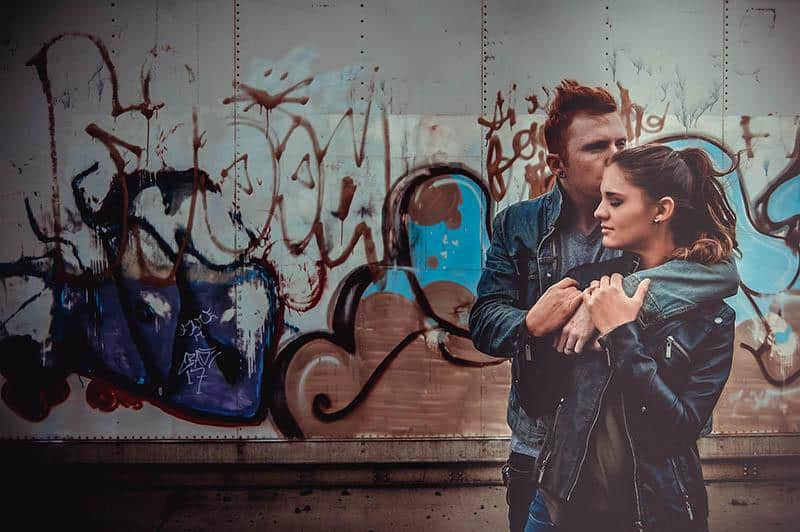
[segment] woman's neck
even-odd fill
[[[676,247],[673,238],[669,232],[665,230],[665,233],[656,238],[649,240],[643,249],[636,251],[640,258],[640,269],[647,269],[655,267],[669,261]]]

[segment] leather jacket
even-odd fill
[[[632,322],[619,326],[599,339],[605,352],[589,352],[575,358],[553,421],[537,463],[540,487],[567,506],[578,483],[603,401],[612,399],[604,394],[613,378],[621,393],[614,397],[622,402],[622,419],[633,465],[633,487],[635,515],[631,516],[631,530],[660,531],[707,531],[708,504],[696,442],[711,415],[730,373],[733,353],[735,313],[722,299],[690,308],[653,323]],[[597,271],[603,267],[595,264],[579,268],[575,275],[583,285],[607,272]]]
[[[536,338],[528,332],[524,322],[527,311],[551,285],[557,282],[557,245],[553,236],[561,213],[562,191],[558,184],[547,193],[534,199],[513,204],[496,215],[491,228],[491,243],[486,255],[477,289],[478,298],[471,309],[469,317],[469,330],[474,346],[484,354],[512,359],[512,393],[518,400],[510,401],[508,420],[513,432],[515,422],[521,418],[512,408],[521,408],[533,419],[551,411],[554,406],[552,392],[560,386],[553,377],[563,373],[560,354],[553,356],[550,338]],[[710,266],[674,260],[647,272],[652,282],[638,319],[642,326],[654,326],[704,302],[735,295],[738,289],[738,273],[734,262],[728,261]],[[626,293],[632,295],[642,278],[638,272],[626,276],[623,282]]]

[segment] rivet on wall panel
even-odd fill
[[[116,15],[112,15],[112,16],[111,20],[112,24],[116,24]],[[113,46],[110,51],[112,55],[116,55],[116,50]],[[116,40],[117,36],[116,32],[111,34],[111,38]],[[113,9],[116,5],[115,2],[111,2],[109,6]]]
[[[361,41],[361,45],[360,54],[362,57],[362,61],[366,51],[365,48],[365,42],[364,42],[366,30],[362,27],[362,32],[360,36]],[[363,26],[365,23],[365,16],[362,12],[360,22]],[[360,97],[361,102],[366,100],[366,99],[363,93]],[[365,85],[365,82],[362,80],[360,83],[361,87]],[[364,8],[366,4],[361,3],[360,8]],[[364,68],[363,62],[360,69],[363,70]]]
[[[610,32],[610,18],[609,20],[610,15],[608,13],[607,16],[605,24],[608,28]],[[607,89],[609,87],[609,83],[607,80],[604,84]],[[609,9],[609,5],[605,5],[604,8],[607,12]],[[609,56],[610,54],[608,50],[605,51],[605,56]],[[608,42],[609,38],[607,35],[604,39]],[[608,73],[609,69],[607,66],[604,70]]]
[[[481,86],[482,114],[485,114],[487,110],[487,105],[486,98],[488,90],[487,89],[488,84],[487,79],[487,70],[486,65],[489,55],[486,49],[488,36],[488,24],[487,20],[488,0],[482,0],[481,7],[481,69],[480,73],[481,77]]]

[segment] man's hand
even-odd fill
[[[578,283],[574,279],[564,278],[546,290],[533,307],[528,311],[525,321],[528,330],[535,336],[540,337],[550,333],[563,326],[572,315],[580,304],[582,294],[577,288]]]
[[[582,303],[563,328],[560,335],[555,340],[553,344],[554,348],[559,352],[566,354],[576,354],[581,353],[584,347],[596,338],[597,332],[586,304]]]
[[[602,336],[621,325],[635,320],[642,306],[651,281],[647,278],[639,284],[633,297],[629,298],[625,293],[622,286],[622,276],[616,272],[611,277],[603,276],[599,281],[595,281],[583,292],[583,300],[588,308],[595,326]]]

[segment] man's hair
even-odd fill
[[[574,80],[564,79],[555,90],[555,95],[548,108],[548,117],[544,126],[544,134],[547,147],[549,153],[558,154],[562,159],[566,159],[566,133],[576,114],[582,112],[594,115],[601,115],[617,111],[618,107],[613,96],[605,88],[585,86]]]

